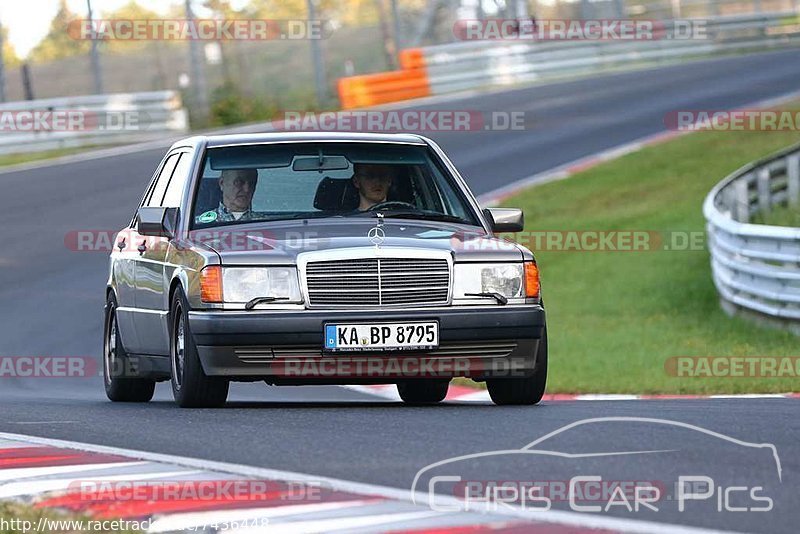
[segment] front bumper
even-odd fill
[[[263,379],[273,383],[382,383],[431,375],[444,377],[465,376],[480,379],[512,373],[526,375],[535,371],[537,350],[545,327],[545,313],[540,305],[514,306],[419,308],[411,310],[341,310],[259,311],[189,311],[190,328],[205,372],[211,376],[226,376],[232,379],[250,380]],[[439,322],[439,349],[427,352],[323,353],[324,322],[359,323],[419,321],[434,320]]]

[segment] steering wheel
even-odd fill
[[[399,201],[385,201],[376,204],[367,209],[366,211],[377,211],[386,208],[409,208],[413,210],[419,209],[413,204],[407,202]]]

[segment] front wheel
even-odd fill
[[[401,382],[397,384],[398,393],[403,401],[409,404],[434,404],[442,401],[446,397],[449,386],[449,380],[426,380],[421,379]]]
[[[178,289],[172,299],[170,319],[171,328],[170,333],[171,384],[175,401],[181,407],[210,408],[219,407],[225,404],[229,389],[229,382],[225,379],[207,376],[203,371],[194,340],[189,329],[188,316],[188,304],[182,292]]]
[[[117,320],[117,303],[114,293],[109,293],[105,309],[103,362],[105,391],[109,400],[116,402],[149,402],[154,395],[155,381],[143,378],[135,378],[127,375],[135,374],[137,371],[131,363],[129,356],[122,345]]]
[[[493,402],[498,405],[534,405],[541,401],[546,387],[548,354],[547,331],[546,326],[538,347],[535,372],[530,376],[518,378],[503,378],[487,379],[487,388]]]

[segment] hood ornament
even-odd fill
[[[375,215],[377,215],[377,221],[375,227],[370,229],[368,233],[368,237],[371,243],[377,248],[384,242],[385,238],[385,233],[382,227],[383,225],[383,220],[384,216],[379,212]]]

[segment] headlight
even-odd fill
[[[224,301],[232,303],[245,303],[257,297],[274,297],[279,298],[279,303],[301,302],[301,298],[296,267],[265,267],[257,268],[223,267],[222,285]]]
[[[513,264],[454,264],[454,280],[453,299],[465,299],[476,298],[466,296],[467,294],[486,293],[498,293],[507,298],[519,298],[524,297],[524,288],[523,279],[524,275],[522,262]]]

